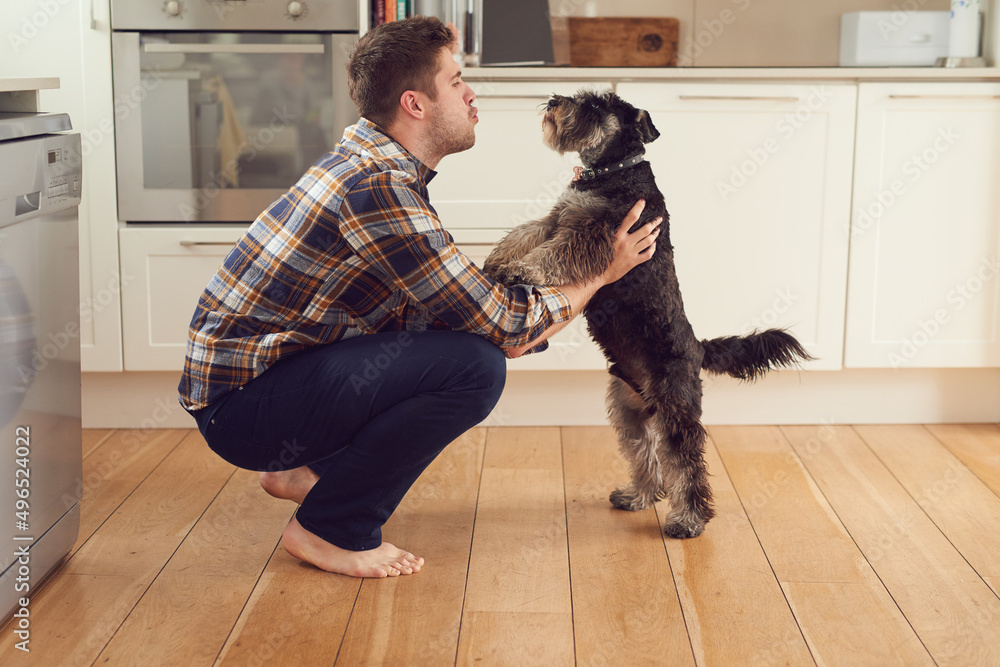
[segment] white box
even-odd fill
[[[950,11],[909,11],[877,12],[867,11],[842,14],[841,23],[840,50],[839,66],[933,66],[939,57],[946,57],[948,53]]]

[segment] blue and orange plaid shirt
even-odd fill
[[[447,329],[473,332],[504,348],[527,345],[552,324],[568,320],[572,313],[566,296],[552,287],[530,286],[503,287],[485,276],[456,246],[428,201],[427,184],[436,174],[366,119],[346,129],[342,141],[254,222],[236,244],[202,294],[190,324],[184,372],[179,387],[181,405],[190,410],[202,408],[259,375],[278,360],[306,348],[369,333],[404,330]]]

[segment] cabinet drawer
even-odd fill
[[[199,225],[183,228],[124,227],[119,234],[123,274],[133,278],[123,290],[123,334],[125,371],[180,371],[183,367],[189,324],[199,297],[221,265],[224,258],[245,230],[242,226],[211,227]]]

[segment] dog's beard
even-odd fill
[[[543,117],[543,140],[546,145],[561,154],[568,152],[578,152],[585,162],[594,160],[602,153],[606,144],[620,128],[619,120],[613,115],[607,117],[603,123],[594,123],[587,127],[576,123],[572,112],[557,111],[548,113]]]

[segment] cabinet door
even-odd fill
[[[622,98],[648,111],[661,136],[647,147],[647,154],[670,214],[670,234],[687,315],[699,338],[748,333],[759,328],[788,327],[817,359],[804,368],[834,370],[842,367],[850,195],[856,90],[854,85],[700,84],[621,84],[617,91]]]
[[[998,339],[1000,242],[1000,83],[882,83],[860,85],[851,243],[851,256],[845,361],[849,367],[975,367],[1000,365],[1000,343]]]
[[[553,93],[570,95],[585,87],[599,90],[610,89],[612,84],[567,82],[470,82],[477,95],[480,122],[476,128],[476,145],[467,151],[445,157],[438,166],[438,173],[429,186],[430,199],[445,227],[462,241],[464,230],[493,231],[494,240],[516,225],[542,217],[573,179],[573,166],[579,164],[575,154],[560,155],[543,144],[541,119],[545,103]]]
[[[183,228],[125,227],[120,232],[122,272],[131,279],[123,285],[123,330],[125,371],[180,371],[183,367],[189,324],[199,297],[221,265],[223,260],[245,229],[241,226],[200,226]]]

